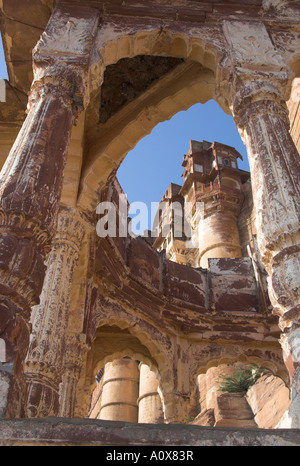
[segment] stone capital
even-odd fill
[[[99,12],[97,9],[84,6],[74,5],[62,5],[60,4],[55,7],[45,30],[41,36],[33,51],[33,60],[38,63],[45,62],[49,63],[58,62],[73,66],[87,68],[89,64],[89,57],[94,38],[96,34],[99,21]]]
[[[90,53],[99,22],[99,12],[94,8],[75,6],[57,5],[54,10],[43,34],[33,50],[33,63],[34,79],[31,91],[30,103],[39,96],[49,93],[59,98],[67,105],[71,104],[75,120],[81,111],[88,105],[88,72]]]
[[[52,248],[54,251],[57,247],[68,246],[74,250],[78,255],[86,230],[86,225],[84,220],[72,210],[67,210],[61,209],[58,214],[56,235],[53,239]]]
[[[252,112],[268,112],[272,101],[272,107],[276,103],[277,110],[285,106],[285,102],[288,98],[294,74],[285,62],[279,51],[275,49],[264,24],[260,22],[238,21],[231,21],[225,20],[222,25],[227,52],[217,71],[219,86],[217,100],[231,111],[239,128],[246,124],[247,119],[245,116],[251,103],[256,105]],[[280,110],[283,116],[285,111]],[[244,110],[241,116],[240,111]]]
[[[31,87],[27,108],[27,113],[29,113],[34,104],[40,100],[50,98],[58,100],[61,106],[69,108],[72,112],[73,116],[73,124],[76,124],[79,114],[85,108],[84,99],[86,94],[85,89],[84,76],[80,73],[65,66],[56,65],[51,67],[46,66],[45,68],[39,67],[35,67],[35,78]]]
[[[78,372],[81,368],[83,362],[82,355],[88,351],[88,347],[86,343],[86,335],[82,334],[77,335],[67,335],[66,339],[66,343],[64,359],[64,370],[68,369],[69,371],[73,371],[74,373]]]
[[[280,88],[277,84],[271,81],[257,79],[252,81],[248,80],[240,83],[236,90],[235,94],[232,100],[232,109],[234,119],[239,130],[243,131],[244,129],[250,121],[260,115],[271,114],[281,118],[287,127],[289,127],[289,118],[287,106]]]

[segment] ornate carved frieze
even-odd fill
[[[14,341],[14,334],[18,331],[17,324],[20,320],[15,317],[19,312],[28,323],[31,306],[38,304],[45,273],[45,258],[50,249],[51,241],[55,233],[57,216],[63,181],[63,176],[72,126],[86,103],[86,86],[82,84],[87,82],[87,66],[94,30],[98,23],[98,11],[91,9],[72,9],[72,15],[67,8],[55,8],[46,29],[33,52],[34,68],[34,79],[30,94],[27,116],[0,174],[0,228],[1,236],[0,271],[0,308],[1,312],[0,333],[9,345]],[[61,250],[61,254],[73,251],[72,247],[64,246]],[[43,364],[47,364],[53,359],[48,355],[49,361]],[[38,377],[45,377],[42,373]]]
[[[58,406],[59,383],[61,382],[61,375],[64,352],[70,298],[74,268],[78,259],[80,248],[85,232],[85,223],[72,211],[62,211],[58,217],[58,230],[53,242],[51,251],[47,259],[47,270],[43,289],[40,299],[40,304],[34,309],[31,339],[25,365],[25,370],[28,389],[28,403],[27,408],[29,417],[38,415],[39,412],[57,414]],[[45,397],[49,397],[54,400],[52,404],[44,406]]]
[[[292,389],[292,403],[288,414],[290,426],[299,426],[299,377],[298,330],[300,322],[300,285],[299,276],[300,254],[300,189],[299,185],[300,167],[300,158],[289,131],[288,109],[286,104],[293,74],[273,45],[263,25],[252,24],[245,28],[244,22],[238,33],[238,25],[226,21],[224,25],[224,33],[230,49],[231,61],[232,84],[230,90],[233,115],[246,145],[251,172],[251,178],[256,218],[257,238],[260,252],[268,274],[268,290],[274,313],[280,316],[279,325],[283,332],[281,340],[285,362],[290,374]]]
[[[287,84],[291,81],[292,72],[284,63],[279,53],[275,50],[263,24],[249,24],[242,22],[240,26],[236,23],[224,21],[224,33],[229,45],[231,58],[231,70],[233,77],[231,89],[232,109],[235,120],[247,147],[256,214],[256,223],[259,247],[269,276],[269,293],[275,312],[284,318],[283,327],[290,325],[290,320],[298,319],[300,285],[298,272],[300,228],[300,191],[299,186],[300,162],[299,155],[289,133],[288,113],[285,101]]]
[[[77,384],[79,379],[81,369],[84,361],[84,357],[88,349],[86,342],[86,335],[82,334],[78,335],[66,335],[65,354],[63,364],[63,368],[62,381],[59,394],[60,398],[59,407],[59,417],[73,417],[75,405]]]

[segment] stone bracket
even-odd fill
[[[219,86],[217,99],[220,101],[220,105],[225,102],[228,107],[236,106],[233,103],[236,98],[236,93],[239,89],[242,83],[251,88],[252,83],[263,83],[263,88],[260,93],[266,92],[264,88],[266,84],[272,88],[272,93],[275,87],[277,93],[287,99],[294,74],[284,61],[279,51],[275,49],[266,28],[264,24],[260,22],[246,21],[234,21],[224,20],[222,24],[223,33],[227,47],[226,59],[221,62],[217,71]],[[257,94],[257,86],[253,90],[253,94]]]
[[[93,8],[78,6],[57,5],[51,16],[47,26],[40,39],[33,50],[34,83],[55,83],[57,79],[62,83],[64,79],[71,89],[73,106],[82,110],[87,107],[88,99],[88,70],[93,42],[97,31],[99,20],[99,11]],[[33,84],[33,88],[37,87]]]

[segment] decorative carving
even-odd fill
[[[88,347],[85,342],[86,338],[85,334],[79,335],[68,335],[66,338],[65,357],[64,355],[62,382],[60,388],[59,417],[73,417],[74,415],[77,383],[79,379],[81,369],[84,360],[83,356],[87,353]]]
[[[281,341],[285,356],[285,361],[290,374],[294,394],[299,391],[299,383],[295,368],[298,364],[298,351],[293,336],[300,323],[300,283],[299,276],[300,254],[300,189],[299,185],[300,165],[300,158],[289,131],[289,116],[286,102],[293,74],[273,45],[264,25],[253,23],[236,23],[225,21],[223,27],[230,52],[230,59],[220,74],[232,78],[229,88],[223,78],[222,91],[227,87],[227,97],[231,104],[233,115],[238,128],[247,147],[253,193],[258,244],[261,256],[268,273],[268,290],[274,313],[279,316],[279,325],[283,333]],[[289,409],[292,426],[299,426],[299,416],[294,414],[299,411],[297,396]]]
[[[26,361],[26,375],[28,390],[28,399],[27,408],[29,417],[38,415],[38,413],[57,414],[59,404],[58,400],[65,343],[69,304],[72,283],[73,271],[79,255],[80,247],[85,231],[84,222],[72,212],[62,211],[58,218],[58,229],[52,245],[52,249],[47,259],[47,271],[39,305],[34,309],[31,340]],[[46,395],[51,397],[53,403],[44,405]]]
[[[275,49],[263,24],[255,23],[225,21],[223,25],[224,32],[230,51],[231,63],[227,63],[227,72],[230,67],[233,78],[228,96],[232,103],[231,107],[236,124],[247,147],[256,216],[257,238],[262,258],[269,275],[269,293],[275,312],[282,317],[282,328],[290,325],[290,318],[295,319],[299,311],[300,287],[298,270],[300,230],[300,191],[299,184],[300,162],[299,155],[289,132],[289,121],[284,92],[292,78],[292,72],[283,62],[282,56]]]
[[[0,330],[7,343],[8,362],[16,360],[19,370],[28,347],[30,310],[33,305],[32,317],[33,329],[25,368],[28,385],[27,415],[32,416],[73,416],[77,382],[87,345],[97,340],[86,363],[88,373],[83,375],[82,392],[87,392],[86,380],[94,382],[92,368],[97,352],[102,352],[99,364],[117,353],[118,331],[115,336],[113,351],[110,337],[103,343],[107,329],[98,327],[120,326],[123,347],[120,356],[125,355],[130,341],[129,355],[147,359],[159,372],[166,422],[186,422],[192,385],[198,372],[218,360],[222,361],[244,357],[250,362],[259,360],[282,367],[276,316],[260,313],[255,279],[250,269],[250,260],[212,262],[207,272],[169,263],[140,239],[104,240],[97,242],[94,262],[90,251],[85,263],[86,283],[81,287],[73,276],[86,228],[77,211],[61,211],[57,220],[64,165],[71,125],[76,123],[78,113],[87,106],[91,84],[94,101],[100,96],[100,84],[105,64],[114,66],[123,57],[126,62],[137,56],[159,55],[198,62],[184,69],[193,71],[194,80],[165,80],[165,89],[157,81],[145,99],[141,95],[136,107],[136,126],[130,119],[121,123],[127,109],[114,116],[118,125],[107,123],[100,129],[85,116],[91,134],[99,133],[97,144],[91,137],[83,143],[82,132],[77,141],[88,150],[95,143],[95,152],[86,153],[79,189],[88,194],[80,206],[92,210],[91,198],[96,199],[100,191],[99,172],[105,182],[113,177],[111,167],[116,168],[125,152],[158,121],[198,100],[205,101],[213,95],[215,83],[227,93],[222,101],[227,110],[230,106],[248,149],[254,187],[258,240],[261,254],[269,275],[269,291],[276,311],[281,317],[281,327],[289,330],[282,340],[295,394],[299,389],[299,339],[297,327],[299,318],[299,160],[288,132],[288,116],[285,104],[291,74],[285,63],[295,60],[294,50],[284,45],[293,34],[285,19],[273,16],[271,5],[280,13],[289,2],[282,0],[265,0],[263,5],[271,10],[263,17],[260,5],[244,6],[192,5],[161,7],[160,3],[134,6],[117,2],[91,2],[94,8],[58,4],[34,52],[34,82],[31,88],[27,118],[3,171],[0,203]],[[86,296],[86,309],[78,305],[78,325],[70,325],[69,303],[72,284],[75,288],[73,310],[79,293]],[[100,11],[104,12],[96,46],[91,50]],[[95,159],[102,158],[104,170],[94,171]],[[24,393],[22,383],[14,386],[14,392]],[[192,83],[188,93],[181,92],[188,83]],[[158,15],[164,24],[157,30]],[[273,45],[281,33],[285,38]],[[45,259],[48,254],[44,287]],[[154,89],[159,89],[153,104]],[[238,21],[247,15],[250,21]],[[287,54],[284,60],[277,50]],[[220,23],[226,17],[234,20]],[[25,415],[20,406],[18,415]],[[77,315],[70,316],[74,324]]]
[[[271,92],[263,94],[262,89],[270,89],[266,86],[259,86],[258,82],[260,93],[255,94],[256,86],[253,86],[253,100],[244,101],[244,106],[240,103],[240,112],[238,106],[235,107],[235,114],[238,125],[243,129],[244,139],[247,146],[253,186],[258,242],[264,263],[269,275],[269,293],[275,312],[282,316],[282,327],[289,325],[291,320],[298,319],[300,291],[300,287],[298,270],[300,234],[300,191],[299,187],[300,159],[289,132],[286,106],[278,91],[277,99],[273,98]],[[274,91],[273,85],[270,91]]]
[[[69,22],[69,16],[66,11],[58,8],[54,12],[34,52],[34,79],[30,93],[27,116],[0,174],[0,232],[2,232],[0,262],[0,334],[8,345],[13,344],[18,312],[28,321],[31,307],[38,304],[45,273],[44,260],[50,249],[51,240],[55,232],[57,216],[62,188],[64,170],[72,126],[84,106],[86,73],[90,49],[93,38],[92,32],[98,20],[98,14],[96,10],[80,8],[80,19],[76,22]],[[61,34],[69,34],[68,58],[61,55],[59,38]],[[58,17],[67,21],[70,27],[62,30],[57,28]],[[49,353],[43,363],[52,365],[54,356]],[[40,377],[45,377],[47,388],[51,378],[41,372]],[[42,352],[37,351],[33,360],[40,354],[45,355],[45,347]],[[88,19],[82,20],[86,13]],[[85,26],[82,30],[82,21]],[[18,347],[13,352],[17,353]]]
[[[285,66],[281,56],[277,50],[275,50],[265,27],[262,23],[258,22],[238,21],[229,21],[225,20],[223,24],[223,29],[225,37],[229,44],[231,56],[238,71],[242,72],[246,69],[251,70],[252,67],[256,73],[258,64],[263,64],[263,71],[269,71],[272,69],[280,70],[280,66]]]

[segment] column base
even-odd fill
[[[26,417],[30,418],[41,417],[57,416],[59,411],[59,383],[51,379],[41,372],[32,374],[26,373],[27,389]]]

